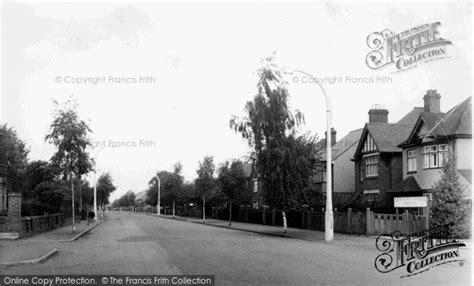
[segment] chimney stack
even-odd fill
[[[424,102],[424,112],[438,113],[442,112],[440,110],[440,94],[435,90],[428,90],[424,97],[423,96]]]
[[[386,109],[381,105],[373,105],[371,109],[370,109],[368,113],[369,115],[369,122],[372,123],[378,122],[379,123],[388,123],[388,110]]]
[[[337,133],[335,129],[333,128],[331,128],[331,145],[332,147],[335,143],[336,145],[336,138],[337,140],[336,135]],[[327,130],[325,133],[325,138],[327,138]]]

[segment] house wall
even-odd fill
[[[378,177],[371,177],[360,180],[360,167],[362,163],[362,158],[357,159],[355,163],[355,182],[356,192],[360,194],[363,197],[364,190],[380,190],[380,205],[393,205],[392,196],[387,193],[392,187],[401,182],[403,178],[402,169],[402,153],[383,153],[379,156]]]
[[[355,177],[354,170],[355,170],[354,166],[354,162],[350,160],[354,153],[357,147],[357,144],[355,144],[345,152],[338,157],[334,162],[334,173],[333,178],[334,176],[333,184],[334,184],[333,188],[335,193],[355,193],[355,188],[354,181]]]
[[[418,147],[407,148],[403,149],[403,180],[410,176],[414,177],[419,185],[424,190],[432,189],[434,185],[442,176],[442,168],[428,169],[423,169],[423,161],[422,146],[416,146]],[[433,144],[439,144],[448,143],[450,152],[453,149],[457,159],[457,169],[472,169],[471,163],[472,153],[471,139],[458,138],[448,142],[434,141]],[[409,150],[416,150],[417,158],[417,171],[414,173],[407,173],[408,163],[407,154]],[[464,180],[464,184],[468,181]]]
[[[454,146],[455,154],[457,158],[457,168],[460,169],[472,169],[472,138],[457,138],[454,142]]]

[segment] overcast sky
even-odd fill
[[[170,170],[175,162],[181,161],[186,179],[195,179],[198,162],[206,155],[213,155],[216,163],[233,158],[240,158],[248,153],[248,144],[229,128],[230,115],[243,115],[244,104],[256,94],[256,71],[262,58],[270,56],[275,50],[279,66],[308,72],[318,78],[339,78],[336,82],[324,84],[333,106],[333,124],[339,139],[351,130],[362,128],[368,119],[367,113],[372,104],[383,104],[389,111],[389,120],[395,122],[414,107],[423,105],[422,97],[428,89],[437,89],[441,96],[441,107],[444,112],[472,94],[472,4],[354,4],[327,2],[322,4],[306,3],[227,3],[191,4],[129,3],[75,4],[5,3],[2,10],[0,122],[14,127],[30,149],[30,160],[48,160],[56,149],[44,141],[52,119],[53,99],[63,100],[74,94],[80,105],[80,116],[88,122],[93,132],[91,138],[96,148],[90,153],[97,156],[98,169],[111,172],[118,189],[111,198],[117,198],[128,190],[142,191],[158,169]],[[393,67],[374,71],[367,67],[365,59],[370,50],[365,41],[369,33],[389,29],[397,33],[425,23],[441,22],[440,35],[453,43],[447,47],[447,58],[422,64],[410,70],[396,73]],[[288,76],[292,107],[300,109],[306,116],[306,130],[323,135],[325,128],[325,100],[317,86]],[[109,143],[127,146],[109,146]]]

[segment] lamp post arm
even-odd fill
[[[312,80],[311,83],[316,83],[322,92],[324,96],[326,104],[326,166],[326,199],[325,222],[325,241],[332,241],[334,236],[333,221],[333,215],[332,192],[332,146],[331,142],[332,120],[332,105],[330,99],[327,94],[324,88],[318,80]],[[299,70],[292,70],[294,72],[306,75],[310,78],[314,79],[316,78],[306,72]]]

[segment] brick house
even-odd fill
[[[396,123],[388,123],[388,110],[377,108],[369,110],[369,122],[365,126],[354,156],[356,178],[355,182],[356,200],[364,206],[389,211],[393,210],[393,198],[401,196],[420,196],[428,192],[441,175],[440,171],[451,149],[458,158],[458,167],[462,182],[470,191],[471,181],[471,156],[472,152],[471,109],[471,99],[469,98],[446,113],[440,112],[440,95],[434,90],[428,90],[424,97],[424,107],[416,107]],[[418,210],[419,215],[422,211]]]
[[[402,163],[403,165],[402,153],[402,149],[397,146],[407,138],[423,108],[416,107],[396,123],[388,123],[388,110],[378,106],[374,106],[369,112],[369,122],[364,127],[353,157],[355,178],[355,191],[354,204],[358,206],[368,207],[385,211],[393,206],[392,197],[389,191],[395,186],[403,180]]]
[[[403,180],[390,191],[395,196],[414,196],[429,195],[435,183],[441,176],[441,171],[449,155],[453,154],[456,158],[460,181],[467,192],[466,196],[470,197],[472,185],[472,109],[471,96],[445,113],[440,112],[440,95],[434,90],[429,90],[424,97],[425,105],[424,110],[419,116],[407,139],[398,145],[402,150],[403,161],[402,165],[403,175]],[[422,214],[423,210],[419,208],[418,212]]]

